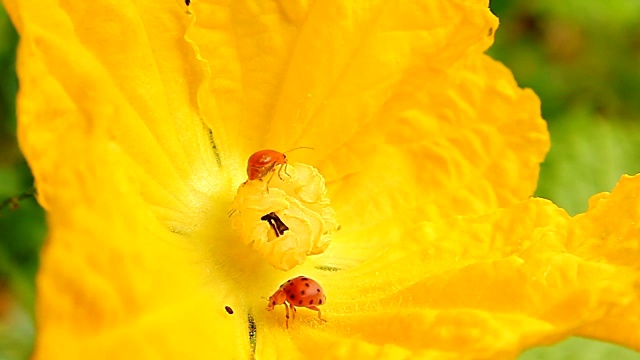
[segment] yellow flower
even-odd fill
[[[518,88],[507,69],[484,55],[498,24],[483,1],[461,1],[194,1],[189,13],[180,1],[4,1],[21,36],[19,52],[19,138],[36,178],[40,201],[47,210],[50,230],[38,277],[36,359],[154,358],[225,359],[344,358],[508,359],[526,348],[577,334],[640,348],[639,208],[640,177],[624,177],[614,192],[595,196],[587,213],[573,218],[546,200],[529,199],[537,182],[538,166],[550,144],[534,93]],[[255,151],[268,148],[284,151],[299,146],[315,148],[289,157],[317,168],[327,181],[327,194],[340,226],[323,254],[307,256],[303,264],[281,271],[240,239],[227,215],[239,186],[246,180],[246,159]],[[285,280],[304,274],[320,282],[327,296],[321,324],[312,312],[301,309],[287,330],[282,309],[266,312],[266,300]]]

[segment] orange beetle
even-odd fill
[[[287,165],[287,159],[285,154],[274,150],[267,149],[258,151],[251,155],[248,161],[247,169],[248,179],[251,180],[260,180],[269,173],[274,170],[275,166],[279,165]],[[280,176],[281,166],[278,175]]]
[[[273,171],[276,166],[280,165],[280,169],[278,171],[278,175],[283,181],[281,174],[283,167],[285,174],[289,175],[286,171],[288,161],[285,154],[292,151],[300,149],[308,149],[313,150],[313,148],[307,147],[298,147],[282,153],[275,150],[265,149],[256,152],[249,157],[247,168],[248,180],[260,180]],[[273,177],[273,174],[266,183],[268,184],[272,177]]]
[[[295,320],[296,307],[304,307],[318,312],[318,319],[325,322],[327,321],[321,318],[321,311],[317,306],[321,305],[326,302],[326,296],[321,286],[314,280],[304,276],[298,276],[283,283],[280,287],[268,300],[267,310],[272,311],[276,305],[285,304],[286,314],[286,326],[288,329],[289,311],[290,307]]]

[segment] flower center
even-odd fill
[[[286,169],[275,169],[261,180],[248,180],[239,187],[233,205],[232,226],[238,233],[243,242],[250,245],[275,268],[285,271],[303,263],[308,255],[321,254],[326,250],[332,238],[332,234],[338,227],[334,217],[334,212],[327,197],[324,178],[314,167],[304,164],[286,164]]]

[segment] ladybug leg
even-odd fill
[[[324,322],[326,322],[326,320],[322,318],[321,317],[321,311],[318,307],[314,306],[307,306],[307,308],[318,312],[318,319]]]
[[[293,310],[292,315],[293,315],[293,319],[295,319],[296,312],[296,308],[292,305],[290,305],[292,310]]]
[[[286,328],[288,328],[289,316],[289,307],[287,302],[284,303],[284,304],[286,312]]]

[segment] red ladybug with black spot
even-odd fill
[[[269,311],[273,310],[276,305],[284,304],[286,311],[286,326],[288,329],[289,311],[290,307],[292,311],[295,320],[296,307],[304,307],[318,312],[318,319],[325,322],[327,321],[321,318],[321,311],[318,307],[326,302],[326,296],[321,286],[316,281],[305,276],[299,276],[289,280],[281,285],[277,291],[269,298],[267,309]]]

